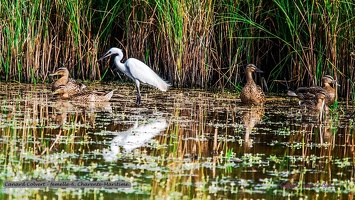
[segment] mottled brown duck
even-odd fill
[[[67,68],[65,67],[59,67],[55,73],[48,75],[51,76],[62,76],[54,82],[53,81],[52,87],[52,91],[58,90],[59,86],[65,87],[66,93],[70,96],[82,92],[86,87],[85,85],[79,82],[72,78],[69,78],[69,72]]]
[[[337,85],[337,81],[331,76],[329,75],[325,75],[327,76],[322,77],[322,86],[302,87],[297,88],[296,93],[292,91],[289,91],[288,94],[290,96],[297,97],[300,101],[300,103],[305,100],[316,100],[316,94],[321,92],[325,94],[326,95],[325,102],[328,106],[334,103],[336,96],[336,89],[333,87]]]
[[[264,104],[265,102],[265,95],[263,91],[260,86],[256,85],[256,84],[253,79],[252,75],[254,72],[263,73],[263,72],[254,65],[250,64],[246,66],[246,78],[247,82],[245,86],[243,88],[241,92],[240,96],[242,103],[246,104],[247,105],[253,105],[260,106]]]
[[[300,101],[299,105],[300,103],[301,108],[305,109],[306,113],[309,114],[318,114],[327,113],[329,112],[329,108],[325,103],[327,95],[324,91],[321,91],[315,94],[315,99],[309,99],[301,101]]]
[[[52,94],[56,95],[57,94],[61,95],[61,98],[76,101],[80,101],[84,103],[87,102],[105,102],[110,100],[115,90],[113,90],[107,93],[103,92],[101,92],[86,90],[80,92],[72,95],[71,96],[68,94],[67,87],[63,85],[62,85],[58,87]]]

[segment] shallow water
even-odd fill
[[[320,122],[316,118],[299,114],[296,100],[282,97],[269,97],[264,109],[244,107],[235,94],[218,94],[195,90],[171,90],[165,93],[143,87],[142,92],[142,107],[135,107],[136,93],[133,85],[96,84],[88,87],[98,90],[118,89],[109,103],[91,103],[56,100],[51,94],[47,85],[2,84],[0,95],[1,112],[0,119],[0,152],[1,184],[5,181],[41,180],[50,181],[75,181],[79,180],[92,181],[126,181],[133,185],[129,188],[24,188],[1,188],[1,199],[18,198],[110,199],[117,196],[126,199],[147,198],[217,199],[298,198],[316,199],[320,198],[343,199],[353,198],[355,189],[354,176],[354,108],[343,105]]]

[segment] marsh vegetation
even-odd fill
[[[288,85],[293,88],[300,86],[318,85],[322,76],[328,74],[336,78],[341,86],[338,95],[348,99],[354,98],[354,60],[350,55],[354,51],[355,25],[354,1],[286,1],[280,0],[264,1],[260,0],[254,1],[215,1],[209,0],[195,1],[134,1],[130,0],[122,1],[74,1],[70,0],[52,1],[26,1],[20,0],[8,1],[2,0],[0,6],[0,80],[31,83],[48,82],[48,74],[63,66],[68,67],[72,76],[77,79],[88,80],[112,80],[113,74],[106,65],[97,62],[97,58],[113,46],[123,48],[129,57],[135,57],[145,62],[176,87],[211,88],[217,90],[239,91],[244,80],[243,67],[252,62],[265,72],[263,81],[267,84],[270,91],[277,92],[284,92],[284,80],[288,81]]]
[[[132,198],[212,199],[217,198],[297,198],[318,199],[322,197],[342,199],[354,198],[354,107],[355,55],[354,51],[355,25],[355,9],[353,1],[288,1],[278,0],[214,1],[210,0],[194,1],[159,0],[155,1],[127,1],[17,0],[0,0],[0,171],[0,186],[4,181],[41,180],[126,181],[132,184],[130,189],[30,188],[21,189],[0,187],[0,199],[62,198],[67,199],[92,198],[109,199],[113,197]],[[143,106],[135,107],[135,90],[132,85],[117,84],[118,79],[128,80],[125,76],[118,77],[111,69],[112,63],[96,62],[110,47],[123,48],[127,57],[135,57],[150,66],[162,77],[174,86],[166,93],[146,88],[142,91]],[[320,79],[327,74],[333,76],[342,87],[337,87],[338,99],[324,120],[301,114],[296,100],[284,97],[285,89],[320,84]],[[55,99],[49,90],[50,74],[60,67],[68,67],[71,77],[82,81],[91,88],[108,91],[118,89],[109,103],[84,103]],[[256,81],[268,95],[264,108],[242,106],[238,94],[245,82],[244,67],[251,62],[266,73],[256,76]]]

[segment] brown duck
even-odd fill
[[[337,81],[331,76],[329,75],[325,75],[327,76],[322,77],[322,86],[302,87],[297,88],[296,93],[292,91],[289,91],[288,94],[290,96],[297,97],[300,101],[300,103],[305,100],[316,100],[316,94],[321,92],[325,94],[326,95],[325,102],[328,106],[334,103],[336,96],[336,91],[334,87],[331,85],[337,85]]]
[[[72,95],[70,96],[68,93],[67,87],[63,85],[61,85],[51,94],[57,94],[61,95],[61,98],[65,99],[69,99],[74,101],[89,102],[102,102],[109,101],[113,95],[113,94],[115,90],[113,90],[107,93],[103,92],[92,91],[86,90],[80,92]]]
[[[329,107],[327,106],[325,102],[327,97],[327,94],[323,91],[321,91],[315,94],[315,99],[309,99],[301,101],[300,101],[299,105],[300,103],[301,108],[305,109],[308,114],[312,114],[327,113],[329,112]]]
[[[250,64],[246,66],[246,76],[247,82],[245,86],[243,88],[241,92],[240,96],[242,103],[246,104],[247,105],[257,105],[255,106],[263,105],[265,102],[265,95],[263,91],[260,86],[256,85],[256,84],[253,79],[252,74],[253,72],[264,73],[254,65],[252,64]]]
[[[59,67],[55,73],[48,75],[51,76],[62,76],[52,84],[52,91],[56,91],[59,87],[59,86],[63,87],[64,85],[66,93],[69,96],[71,96],[80,92],[87,87],[83,84],[78,82],[74,79],[73,78],[69,78],[69,72],[67,68],[65,67]]]

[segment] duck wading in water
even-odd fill
[[[248,64],[245,69],[246,71],[246,78],[247,82],[245,86],[243,88],[240,95],[241,100],[243,104],[250,105],[260,106],[264,105],[265,101],[265,95],[263,91],[260,86],[256,85],[256,84],[253,79],[252,74],[255,72],[262,73],[264,72],[259,69],[253,64]]]

